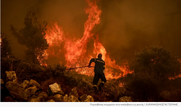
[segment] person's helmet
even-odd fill
[[[100,52],[98,55],[98,58],[102,58],[102,54]]]

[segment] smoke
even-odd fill
[[[143,48],[146,46],[156,46],[154,45],[162,46],[181,57],[181,52],[180,48],[181,44],[181,4],[180,0],[98,0],[98,5],[102,11],[100,24],[94,28],[93,33],[98,34],[99,36],[99,41],[103,43],[108,53],[112,57],[118,61],[131,58],[134,56],[134,52]],[[18,44],[16,39],[11,34],[9,30],[11,24],[17,28],[22,28],[25,15],[29,11],[35,12],[36,15],[41,22],[46,21],[49,23],[57,22],[59,26],[61,26],[66,34],[71,38],[82,38],[84,29],[84,24],[87,19],[87,15],[86,15],[84,10],[87,6],[86,1],[84,0],[15,0],[2,0],[2,32],[8,35],[13,49],[13,53],[18,57],[22,58],[24,51],[27,48]]]
[[[59,26],[61,26],[66,34],[66,35],[70,35],[70,38],[74,37],[79,38],[83,35],[84,27],[84,22],[86,21],[87,17],[84,10],[87,6],[85,0],[58,0],[15,0],[17,1],[11,0],[2,0],[2,32],[8,35],[10,40],[13,52],[14,55],[22,59],[23,59],[24,55],[24,51],[27,47],[20,45],[15,37],[11,35],[10,28],[10,24],[11,24],[16,28],[20,29],[20,28],[24,27],[23,22],[24,24],[24,19],[28,11],[34,12],[40,22],[46,21],[50,24],[56,22],[57,22]]]
[[[97,29],[100,34],[101,39],[100,39],[103,44],[112,57],[114,57],[119,60],[123,59],[127,59],[131,58],[134,54],[135,50],[139,50],[145,47],[154,46],[162,46],[169,50],[180,57],[181,57],[181,53],[180,49],[181,43],[180,44],[181,38],[181,1],[179,0],[138,0],[114,0],[110,1],[106,0],[102,0],[99,5],[100,5],[102,10],[101,23]]]

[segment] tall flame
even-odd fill
[[[99,10],[97,6],[95,0],[94,2],[90,2],[90,0],[87,0],[88,6],[89,6],[85,11],[87,15],[88,13],[88,19],[85,23],[84,26],[84,30],[83,37],[75,42],[74,43],[70,40],[67,39],[65,43],[65,47],[66,51],[65,57],[67,62],[66,66],[68,66],[76,63],[79,59],[83,58],[83,54],[84,56],[86,52],[86,48],[88,40],[93,36],[91,33],[92,30],[96,24],[99,24],[100,20],[101,10]]]
[[[44,52],[44,55],[46,55],[46,59],[53,56],[54,57],[65,60],[65,62],[59,61],[64,64],[68,67],[75,67],[84,66],[88,65],[89,61],[93,56],[96,57],[99,53],[103,53],[102,54],[106,64],[105,75],[107,79],[116,79],[121,77],[131,72],[125,64],[121,66],[117,64],[116,65],[116,61],[111,59],[107,53],[107,52],[104,46],[100,43],[98,39],[98,34],[96,38],[93,38],[93,34],[90,32],[93,30],[94,26],[100,23],[100,19],[101,11],[96,4],[96,1],[94,1],[86,0],[88,4],[88,8],[84,10],[87,15],[88,13],[88,18],[84,25],[84,29],[83,36],[81,39],[74,40],[69,38],[66,38],[62,28],[57,25],[59,24],[55,23],[47,27],[45,38],[46,39],[48,44],[49,44],[49,48]],[[84,68],[82,69],[76,69],[76,72],[87,75],[92,76],[93,76],[93,68]],[[92,39],[94,40],[94,41],[92,53],[88,53],[87,50],[87,44],[91,38]],[[119,71],[115,73],[114,71]],[[43,64],[41,65],[45,65],[47,64]]]

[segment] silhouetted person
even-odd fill
[[[94,76],[93,83],[95,93],[97,90],[97,84],[100,78],[101,80],[101,82],[98,86],[98,87],[101,92],[102,86],[103,88],[105,81],[106,83],[106,79],[103,70],[104,72],[105,67],[105,63],[102,59],[102,54],[98,54],[98,58],[92,58],[90,61],[88,66],[90,67],[91,63],[94,62],[95,62],[94,73],[95,74]]]

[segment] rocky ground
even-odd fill
[[[177,79],[163,83],[167,85],[160,86],[165,90],[161,90],[158,94],[158,100],[153,100],[152,98],[142,99],[136,99],[135,94],[128,89],[129,88],[119,87],[119,83],[125,79],[123,78],[116,80],[108,80],[105,84],[102,91],[95,93],[93,89],[92,83],[93,77],[82,75],[72,71],[67,71],[65,67],[59,65],[54,67],[43,67],[36,64],[33,64],[16,59],[10,58],[2,58],[1,61],[1,101],[4,102],[130,102],[134,102],[141,101],[139,102],[158,101],[162,102],[167,101],[181,101],[181,89],[180,84],[181,78]]]
[[[80,74],[74,75],[76,74],[70,73],[72,74],[66,74],[64,78],[64,82],[58,80],[61,80],[59,79],[51,78],[47,80],[42,82],[41,84],[37,82],[37,81],[33,79],[27,80],[23,80],[23,82],[18,82],[18,79],[15,71],[6,71],[6,77],[5,82],[2,78],[1,81],[1,89],[2,97],[1,101],[6,102],[90,102],[99,101],[97,102],[104,101],[118,101],[125,102],[127,101],[132,102],[131,97],[127,96],[124,96],[124,95],[126,91],[125,89],[117,86],[118,84],[116,85],[109,82],[104,86],[103,91],[99,91],[98,93],[94,93],[92,84],[89,81],[90,78],[85,79],[83,75],[81,78]]]

